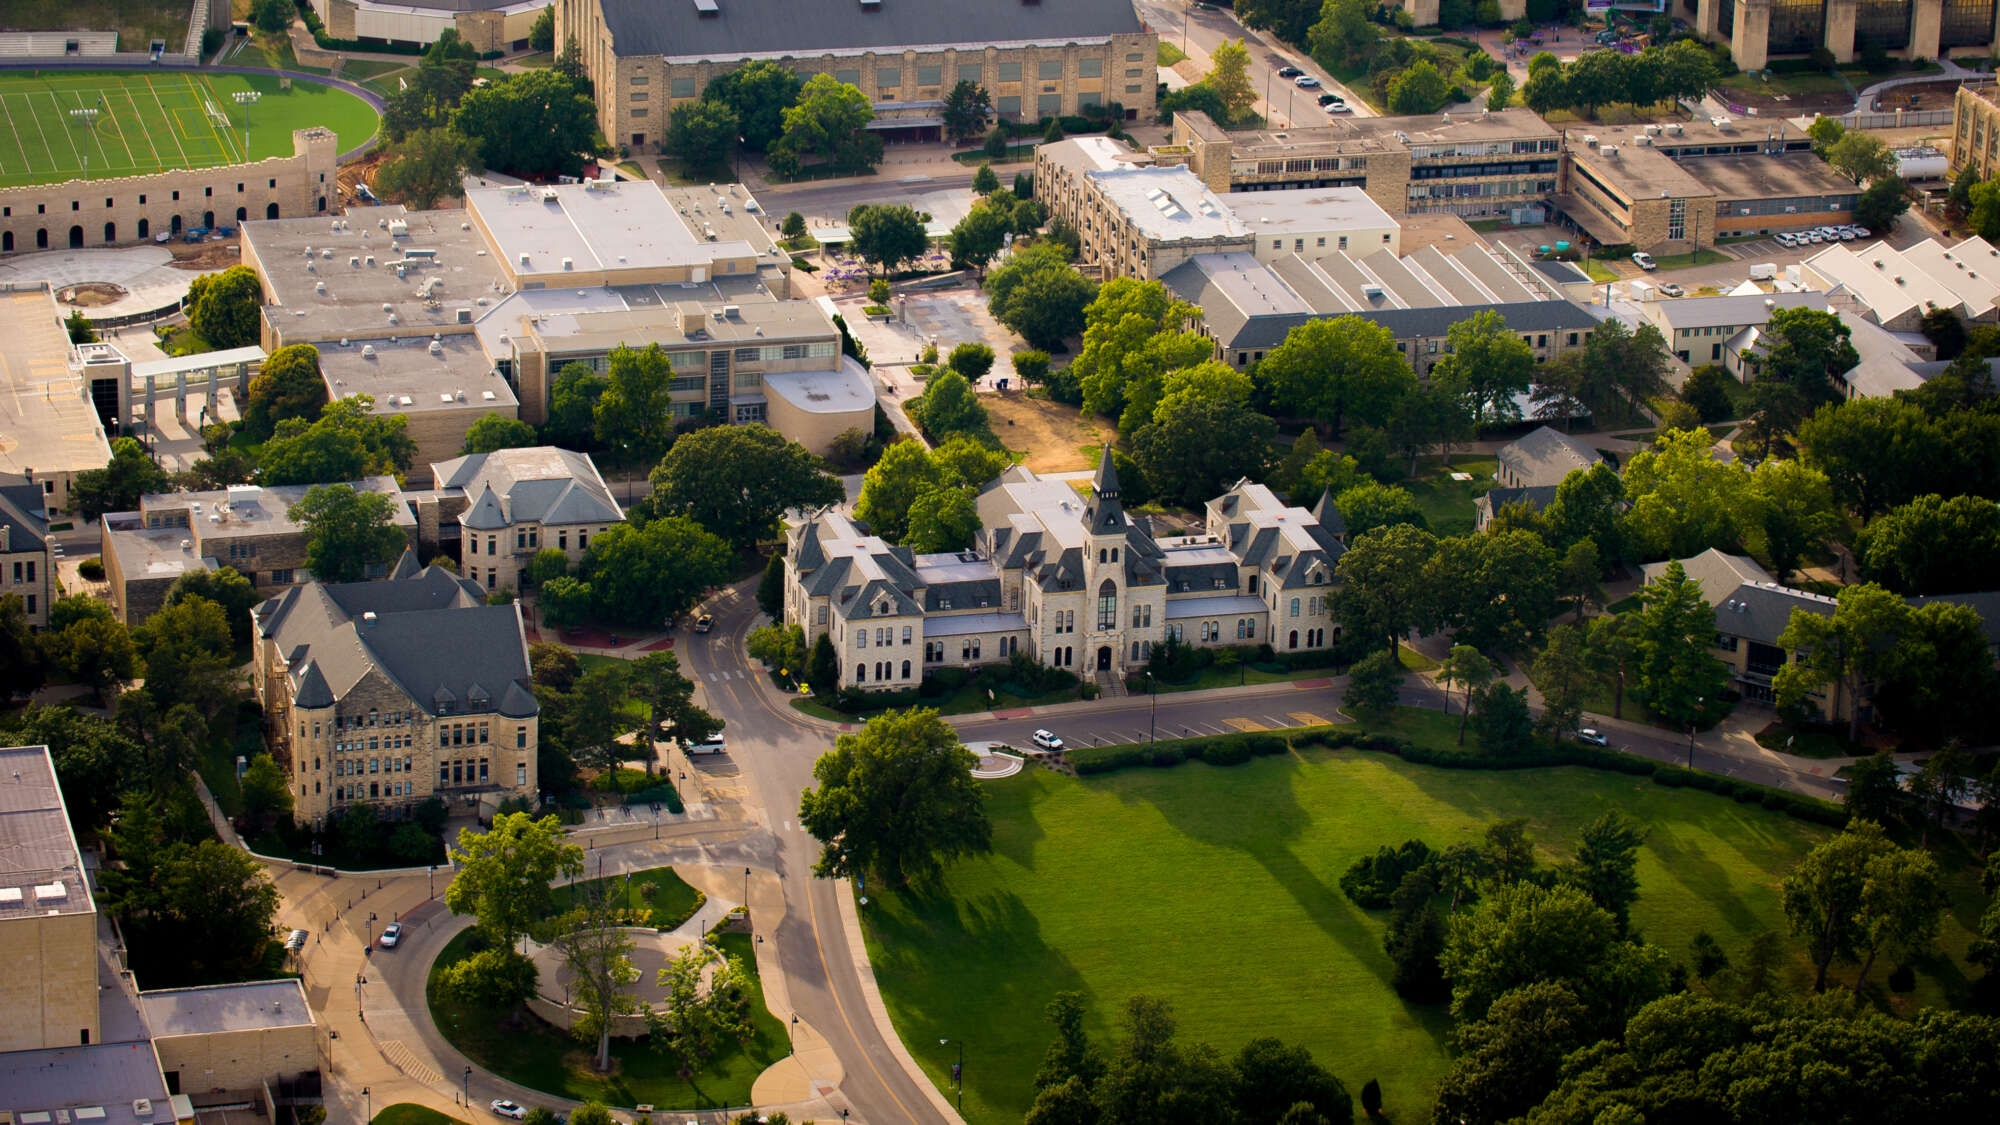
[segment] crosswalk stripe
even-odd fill
[[[1232,718],[1225,721],[1232,727],[1239,731],[1246,732],[1256,732],[1270,729],[1263,724],[1249,718]]]
[[[1304,712],[1293,712],[1288,715],[1301,725],[1310,726],[1327,724],[1328,720],[1312,713]]]

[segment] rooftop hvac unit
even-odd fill
[[[530,254],[525,252],[524,252],[519,255],[519,264],[524,267],[527,267],[530,263]]]
[[[372,255],[367,255],[365,259],[365,265],[370,268],[373,268],[376,264],[376,258]]]
[[[555,187],[549,186],[542,189],[540,193],[540,197],[543,202],[558,202],[560,197],[558,191]]]
[[[490,390],[482,391],[482,399],[489,402],[497,400],[497,396],[495,392]]]
[[[387,228],[392,237],[401,237],[408,235],[408,224],[406,220],[398,219],[388,223]]]
[[[469,308],[459,308],[455,310],[456,315],[455,318],[457,324],[470,324],[472,321],[472,310]],[[480,303],[484,303],[482,298]]]
[[[573,259],[569,257],[564,257],[561,261],[561,268],[565,271],[569,271],[573,269]]]
[[[441,341],[437,340],[432,340],[427,347],[428,353],[432,355],[442,355],[444,351]]]
[[[357,256],[350,256],[349,263],[351,268],[360,268],[360,258]]]
[[[1594,134],[1585,134],[1582,139],[1586,146],[1594,148],[1598,146],[1599,142],[1599,138]]]
[[[376,350],[372,344],[362,346],[362,355],[364,359],[373,359],[376,355]]]

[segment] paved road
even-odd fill
[[[749,665],[741,641],[757,611],[753,582],[738,587],[711,603],[717,626],[706,638],[691,638],[681,657],[687,673],[702,685],[706,708],[726,718],[729,756],[749,784],[749,799],[764,808],[777,844],[773,858],[787,910],[773,937],[788,980],[793,1008],[830,1043],[845,1072],[838,1098],[870,1125],[946,1125],[948,1120],[898,1062],[870,1014],[855,962],[866,954],[854,948],[839,916],[835,882],[811,876],[819,845],[798,823],[798,796],[811,782],[812,764],[831,746],[833,735],[826,727],[802,720],[776,699],[762,672]]]
[[[1279,40],[1274,34],[1244,27],[1228,8],[1195,8],[1192,0],[1140,0],[1135,6],[1144,20],[1155,30],[1162,42],[1179,46],[1204,66],[1212,50],[1225,40],[1243,39],[1250,56],[1248,75],[1259,99],[1256,108],[1276,126],[1322,124],[1328,117],[1315,101],[1321,89],[1303,90],[1275,73],[1284,66],[1297,66],[1320,80],[1324,89],[1344,96],[1356,116],[1374,116],[1367,103],[1338,82],[1303,51]]]

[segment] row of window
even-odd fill
[[[873,630],[875,644],[879,647],[889,646],[895,643],[895,626],[877,628]],[[870,630],[864,627],[856,631],[856,648],[865,648],[869,647]],[[913,627],[906,625],[901,627],[901,644],[908,645],[913,642]]]
[[[12,217],[12,206],[0,206],[0,218]],[[105,197],[104,204],[105,209],[113,209],[116,205],[113,197]],[[143,193],[138,196],[137,203],[142,206],[148,204],[148,195]],[[47,214],[47,204],[36,204],[36,214]],[[237,182],[235,191],[240,194],[246,192],[246,182]],[[180,201],[181,192],[174,189],[171,193],[171,201]],[[212,197],[215,189],[211,186],[203,189],[204,197]],[[71,200],[72,211],[80,211],[80,200]],[[275,177],[267,181],[267,188],[275,189],[276,185]]]
[[[516,551],[536,549],[540,547],[540,529],[535,527],[516,529]],[[501,552],[498,546],[500,538],[498,534],[486,534],[484,554],[497,557]],[[481,555],[479,535],[466,535],[466,551],[468,555]],[[557,529],[555,547],[566,552],[569,548],[569,530]],[[577,546],[580,551],[587,548],[592,529],[577,529]],[[607,529],[600,527],[594,530],[601,535]]]
[[[37,563],[33,559],[23,561],[15,561],[12,566],[12,580],[14,584],[31,583],[37,582]]]

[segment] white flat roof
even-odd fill
[[[1164,615],[1167,620],[1185,619],[1208,616],[1229,616],[1263,614],[1269,612],[1269,607],[1256,596],[1236,595],[1208,596],[1175,600],[1170,598],[1165,602]]]
[[[1358,187],[1327,187],[1232,193],[1227,202],[1228,206],[1253,233],[1288,231],[1395,228],[1399,223]]]
[[[566,258],[572,270],[625,270],[704,264],[720,258],[754,257],[756,251],[747,241],[707,242],[699,239],[682,220],[672,202],[650,181],[481,188],[467,191],[466,205],[485,225],[509,269],[536,274],[563,272]]]
[[[813,371],[776,372],[764,374],[763,383],[767,395],[781,398],[803,412],[814,414],[838,414],[872,409],[877,400],[871,374],[852,357],[842,356],[838,369]]]
[[[1250,228],[1190,170],[1179,166],[1119,168],[1086,172],[1108,201],[1118,207],[1137,228],[1153,239],[1203,239],[1249,236]]]

